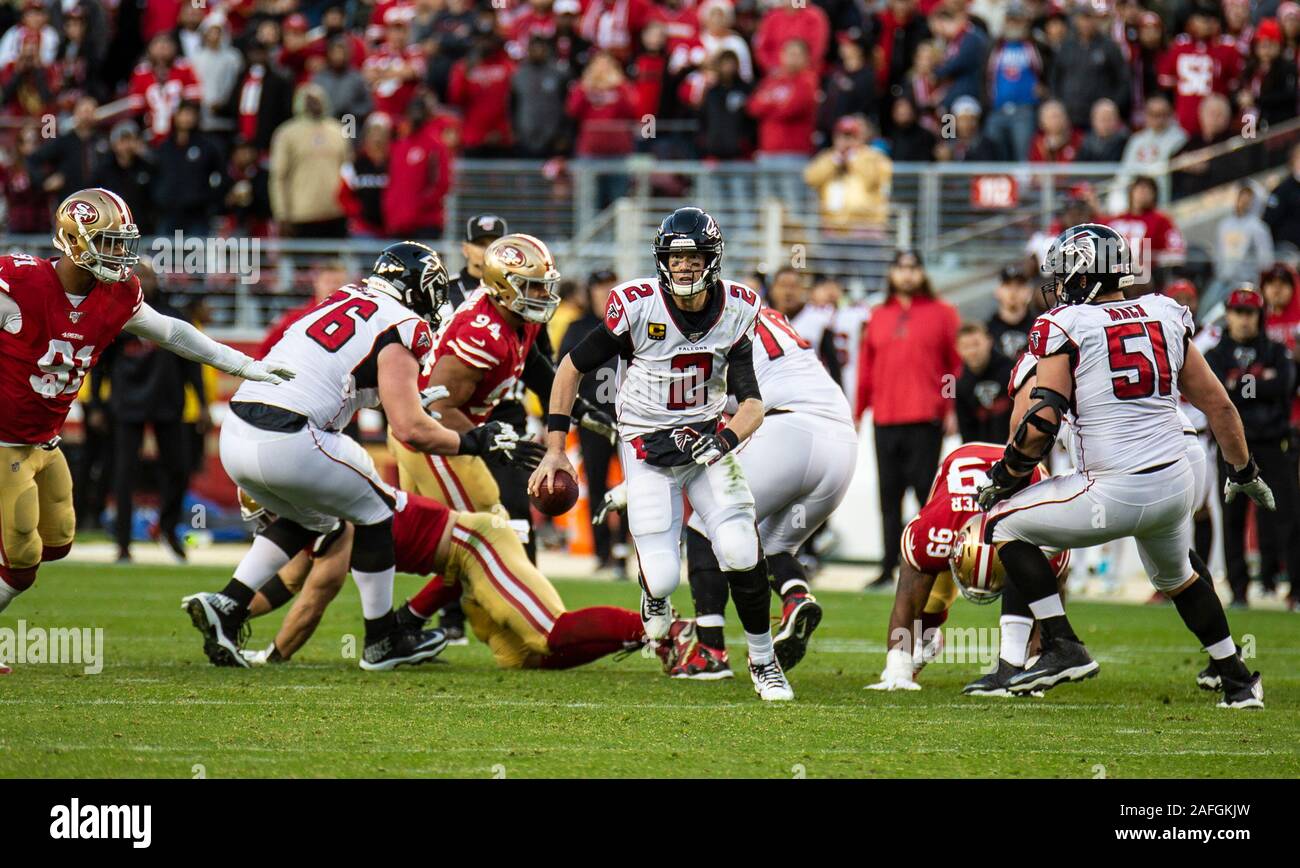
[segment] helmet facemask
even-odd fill
[[[722,253],[722,242],[718,242],[716,250],[700,250],[688,239],[675,239],[666,250],[662,248],[657,249],[655,257],[657,270],[662,284],[667,287],[672,295],[679,297],[691,297],[705,291],[715,283],[719,276]],[[697,277],[688,283],[681,283],[675,278],[669,265],[671,259],[676,256],[698,252],[703,261]]]
[[[514,297],[507,302],[508,309],[526,321],[537,323],[548,323],[555,313],[561,300],[558,289],[560,278],[559,271],[551,267],[542,277],[538,278],[512,273],[505,275],[505,281],[514,289]]]
[[[84,226],[78,226],[80,245],[64,243],[59,245],[61,251],[70,256],[74,263],[90,272],[101,282],[114,283],[128,279],[139,260],[140,233],[134,224],[126,224],[116,229],[87,230]]]

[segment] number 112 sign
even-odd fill
[[[1008,209],[1018,206],[1018,184],[1013,176],[1002,174],[995,175],[980,175],[973,178],[971,184],[971,203],[973,207],[983,209]]]

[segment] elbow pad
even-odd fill
[[[1040,456],[1033,459],[1035,463],[1049,453],[1059,433],[1061,420],[1069,409],[1069,400],[1060,393],[1044,387],[1036,386],[1030,393],[1031,399],[1037,399],[1037,403],[1031,405],[1023,417],[1011,441],[1012,446],[1021,447],[1025,442],[1030,425],[1047,436],[1048,440]],[[1038,414],[1047,407],[1056,411],[1057,417],[1054,421]]]

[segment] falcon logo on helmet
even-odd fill
[[[534,323],[546,323],[551,319],[560,302],[558,287],[561,275],[547,246],[540,240],[530,235],[516,233],[504,236],[491,243],[484,253],[482,284],[498,303],[522,319]]]
[[[74,193],[62,202],[56,211],[54,246],[76,265],[89,271],[100,281],[114,283],[128,279],[139,260],[140,234],[128,205],[116,194],[104,188],[88,188]]]
[[[366,282],[367,287],[396,299],[426,321],[436,330],[440,323],[439,309],[446,303],[449,275],[438,253],[426,245],[418,242],[404,241],[387,246],[379,255]]]
[[[1042,286],[1043,296],[1049,307],[1092,303],[1096,297],[1124,289],[1135,282],[1129,246],[1124,237],[1109,226],[1090,223],[1071,227],[1060,233],[1050,246],[1044,258],[1042,274],[1050,280]]]

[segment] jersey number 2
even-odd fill
[[[350,312],[356,311],[356,315],[363,321],[371,318],[378,311],[378,305],[374,302],[360,298],[351,298],[320,318],[306,329],[306,333],[321,346],[332,353],[336,352],[355,335],[357,322]]]
[[[1137,400],[1155,395],[1168,396],[1172,394],[1172,375],[1165,336],[1161,323],[1157,321],[1134,321],[1110,326],[1105,329],[1111,371],[1118,376],[1111,378],[1115,396],[1122,400]],[[1145,353],[1127,349],[1127,341],[1144,335],[1149,338],[1154,360]]]
[[[682,376],[674,378],[671,383],[667,408],[671,410],[683,410],[706,405],[708,401],[708,380],[712,377],[713,358],[710,353],[683,353],[673,357],[670,362],[673,372],[681,372]]]

